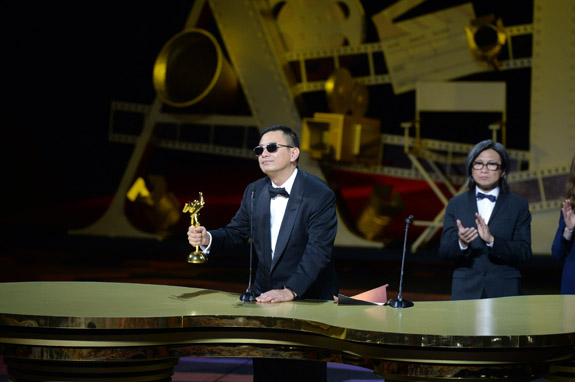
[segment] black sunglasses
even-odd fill
[[[282,147],[293,148],[293,146],[280,144],[273,142],[263,146],[256,146],[253,150],[257,157],[263,154],[265,148],[269,153],[273,153],[277,151],[279,147]]]

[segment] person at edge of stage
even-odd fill
[[[451,300],[459,300],[488,298],[521,295],[521,275],[519,266],[532,258],[531,241],[531,216],[527,200],[511,192],[507,180],[510,168],[509,158],[503,145],[491,140],[484,140],[475,145],[468,154],[466,162],[466,170],[468,191],[451,199],[447,205],[440,242],[439,255],[443,259],[454,263],[455,267],[452,277]]]
[[[258,146],[254,148],[261,170],[266,176],[248,185],[245,190],[240,208],[226,227],[208,231],[202,226],[188,228],[188,241],[193,246],[199,245],[207,253],[213,254],[245,244],[250,236],[250,226],[253,230],[253,243],[258,265],[254,281],[254,289],[257,303],[277,303],[303,299],[333,300],[338,292],[338,281],[332,254],[337,228],[337,218],[334,192],[320,179],[298,168],[300,150],[299,137],[290,127],[275,124],[263,130]],[[325,381],[327,377],[326,362],[253,358],[254,381]]]
[[[551,248],[553,257],[563,262],[563,268],[561,282],[561,294],[575,294],[575,236],[574,232],[575,228],[575,155],[572,160],[567,186],[567,199],[562,202],[562,207],[560,213],[558,228]]]

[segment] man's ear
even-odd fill
[[[292,151],[291,157],[291,161],[293,162],[298,160],[300,153],[300,149],[298,147],[294,147]]]

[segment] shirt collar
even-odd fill
[[[476,195],[480,192],[487,195],[492,195],[496,197],[497,198],[499,194],[500,190],[499,186],[498,186],[492,190],[488,192],[484,192],[481,190],[476,185]]]
[[[291,191],[298,171],[297,166],[295,169],[288,179],[284,183],[281,187],[285,188],[288,193],[291,194]],[[271,182],[272,186],[277,188],[281,186],[276,185],[272,180]]]

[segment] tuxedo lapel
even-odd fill
[[[475,190],[468,192],[468,202],[472,212],[472,221],[474,224],[475,220],[475,213],[477,213],[478,212],[477,199]]]
[[[264,265],[266,269],[270,269],[271,265],[271,239],[270,216],[270,196],[267,189],[271,182],[267,181],[263,185],[256,200],[256,205],[254,214],[258,219],[258,221],[254,222],[254,229],[257,233],[254,234],[254,243],[262,243],[258,251],[260,260]]]
[[[464,227],[468,228],[472,227],[476,227],[476,213],[478,213],[478,209],[476,191],[474,187],[473,190],[468,191],[468,196],[467,200],[468,206],[470,213],[465,215],[465,219],[460,218]],[[479,237],[478,237],[470,243],[470,247],[473,249],[483,248],[483,243]]]
[[[493,221],[496,216],[502,209],[505,205],[505,199],[507,198],[507,194],[502,192],[499,192],[499,194],[493,210],[491,216],[489,220],[488,225]]]
[[[303,199],[305,184],[305,174],[300,170],[297,175],[292,188],[284,216],[281,224],[280,229],[276,243],[272,265],[272,271],[284,253],[290,237],[296,223],[296,218]]]

